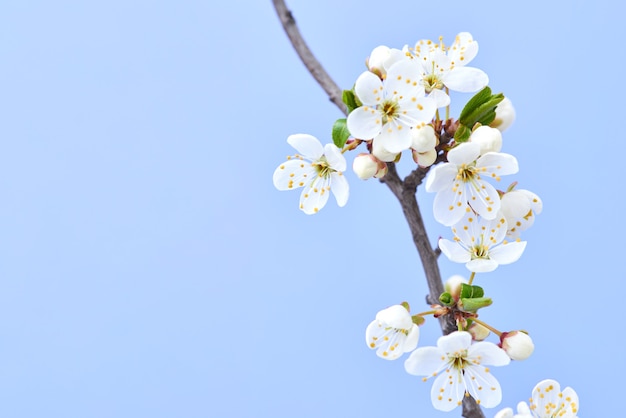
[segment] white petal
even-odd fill
[[[514,418],[514,413],[512,409],[508,407],[499,411],[494,417],[495,418]]]
[[[437,138],[435,134],[433,126],[429,124],[422,126],[420,125],[412,129],[411,132],[412,141],[411,148],[416,151],[422,153],[434,149],[437,144]]]
[[[470,360],[475,359],[479,360],[481,365],[500,366],[504,366],[510,364],[510,359],[506,352],[495,344],[487,341],[475,342],[468,350],[467,356]]]
[[[299,152],[303,156],[313,161],[319,159],[323,154],[323,147],[319,140],[315,137],[311,135],[305,134],[296,134],[288,136],[287,142]]]
[[[466,263],[466,267],[469,271],[477,273],[484,273],[494,271],[498,267],[498,263],[492,260],[486,259],[475,259]]]
[[[500,197],[496,189],[490,184],[484,181],[478,180],[474,184],[466,183],[467,198],[470,205],[479,215],[489,220],[493,219],[497,216],[500,209],[501,203]]]
[[[445,76],[444,83],[449,89],[460,92],[475,92],[483,88],[488,85],[489,79],[486,73],[479,69],[471,67],[455,67]]]
[[[526,195],[530,201],[531,207],[533,211],[537,214],[540,214],[543,206],[540,197],[536,194],[530,191],[523,189],[522,189],[517,190],[517,191]]]
[[[472,338],[470,332],[460,331],[455,331],[447,335],[440,337],[437,342],[437,346],[446,353],[452,353],[461,352],[469,348],[471,344]]]
[[[461,405],[466,390],[465,381],[460,371],[452,368],[448,368],[437,377],[433,383],[431,391],[431,400],[435,409],[447,412],[452,410]]]
[[[370,71],[364,71],[357,79],[355,83],[354,90],[356,95],[363,104],[367,106],[374,106],[381,102],[383,97],[383,83],[379,77]]]
[[[285,162],[276,169],[273,175],[273,182],[275,187],[279,190],[288,190],[302,187],[317,175],[315,170],[312,166],[310,162],[298,159],[293,159]]]
[[[560,401],[559,397],[560,391],[560,384],[556,381],[549,378],[538,383],[532,391],[531,406],[535,413],[538,413],[538,417],[551,417],[556,411],[557,406],[560,405]]]
[[[450,103],[450,98],[448,94],[444,91],[439,89],[435,89],[431,91],[431,93],[427,96],[430,98],[435,102],[437,108],[445,107],[449,105]]]
[[[304,211],[307,214],[315,214],[324,207],[328,200],[330,193],[330,178],[324,178],[317,176],[313,181],[304,187],[300,197],[300,209]]]
[[[474,161],[479,157],[480,153],[480,145],[473,143],[469,142],[465,142],[460,144],[449,151],[447,155],[448,161],[457,165],[468,164]]]
[[[479,158],[476,162],[477,167],[485,168],[486,172],[496,174],[492,177],[496,178],[498,176],[503,175],[514,174],[518,172],[519,168],[517,160],[515,157],[509,154],[501,153],[489,152]]]
[[[488,368],[481,366],[472,366],[465,368],[465,380],[467,384],[467,389],[471,396],[483,407],[490,408],[497,406],[502,401],[502,393],[500,385],[496,378],[491,374]]]
[[[346,170],[347,165],[346,160],[341,151],[335,144],[329,143],[324,146],[324,154],[328,163],[333,170],[343,172]]]
[[[407,126],[391,123],[386,123],[383,128],[382,131],[375,139],[382,147],[392,153],[399,153],[410,148],[412,140],[411,137],[410,128],[406,127]]]
[[[462,247],[458,243],[445,239],[439,239],[439,247],[446,256],[451,261],[459,263],[466,263],[471,260],[471,256],[469,252]]]
[[[404,306],[400,305],[393,305],[377,313],[376,319],[387,325],[397,329],[410,329],[413,325],[410,313],[407,310]]]
[[[452,183],[455,179],[458,172],[458,169],[456,165],[451,163],[444,163],[432,168],[428,174],[425,187],[427,192],[437,192],[447,187],[450,187]]]
[[[415,350],[417,346],[419,340],[420,330],[419,332],[419,328],[420,327],[415,324],[413,324],[409,331],[409,333],[405,342],[404,349],[404,353],[409,352]]]
[[[393,64],[387,71],[387,77],[384,83],[385,92],[387,93],[387,97],[400,96],[407,98],[424,96],[424,89],[421,83],[421,70],[419,64],[413,60],[402,60]],[[398,91],[397,95],[392,94]]]
[[[339,207],[343,207],[347,203],[349,196],[349,186],[347,180],[344,175],[340,172],[332,172],[331,175],[331,180],[330,184],[331,186],[331,190],[336,200]]]
[[[365,140],[371,139],[377,136],[382,131],[382,125],[381,116],[375,108],[367,106],[362,106],[353,110],[347,117],[347,126],[350,133],[354,138]]]
[[[433,204],[433,215],[438,222],[446,226],[451,226],[457,223],[467,212],[468,208],[466,195],[462,189],[456,191],[452,188],[439,191],[435,197]]]
[[[431,377],[445,367],[447,358],[442,350],[436,347],[419,347],[408,357],[404,364],[406,372],[412,375]]]
[[[562,392],[563,406],[564,410],[567,411],[563,417],[566,418],[576,418],[579,406],[577,393],[570,387],[566,387]]]
[[[525,240],[520,242],[512,242],[494,247],[489,252],[489,257],[497,263],[501,265],[504,265],[512,263],[518,260],[521,256],[526,246],[527,242]]]
[[[475,57],[478,51],[478,43],[474,41],[472,35],[467,32],[461,32],[455,37],[455,41],[448,51],[448,55],[456,67],[457,66],[464,66],[471,62]]]

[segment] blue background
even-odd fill
[[[347,207],[338,208],[332,199],[318,215],[308,217],[297,209],[298,192],[278,192],[270,181],[274,168],[293,152],[285,140],[292,133],[308,133],[329,142],[331,125],[340,115],[298,59],[281,28],[270,1],[5,1],[0,16],[0,376],[0,417],[299,417],[460,416],[460,409],[445,415],[430,407],[430,384],[404,372],[402,361],[384,362],[365,346],[364,330],[378,310],[407,299],[415,312],[426,310],[424,276],[399,206],[387,188],[375,180],[361,181],[348,170],[351,194]],[[521,173],[504,178],[541,195],[545,209],[525,236],[529,244],[520,261],[475,279],[495,301],[480,317],[501,330],[527,328],[537,347],[531,359],[492,370],[504,388],[503,408],[528,398],[536,382],[551,377],[580,394],[580,417],[612,416],[621,409],[625,366],[621,332],[625,286],[623,200],[623,41],[625,33],[618,2],[604,0],[502,2],[314,1],[288,2],[311,49],[342,88],[349,88],[363,70],[365,57],[379,44],[400,48],[423,38],[453,40],[457,32],[470,31],[481,48],[472,64],[488,73],[492,90],[506,93],[517,110],[517,122],[505,133],[503,151],[517,156]],[[431,240],[451,233],[432,219],[432,195],[418,191]],[[421,329],[420,345],[434,345],[441,330],[432,318]],[[465,274],[465,268],[441,258],[442,275]],[[470,95],[452,96],[458,110]],[[402,175],[410,164],[400,164]]]

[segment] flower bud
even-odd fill
[[[502,136],[501,132],[497,129],[487,126],[483,125],[474,130],[471,134],[469,141],[475,143],[479,144],[481,149],[480,155],[484,155],[488,152],[499,152],[502,147]]]
[[[503,132],[514,122],[516,114],[513,106],[511,101],[506,97],[497,105],[495,112],[496,117],[490,126],[497,129],[501,132]]]
[[[468,327],[468,332],[471,334],[474,341],[481,341],[487,338],[490,333],[489,329],[480,324],[474,322]]]
[[[395,161],[398,154],[396,153],[392,153],[388,151],[381,145],[380,146],[380,141],[373,140],[372,143],[372,154],[379,160],[385,162],[391,162]]]
[[[512,360],[524,360],[532,354],[534,350],[534,345],[530,336],[526,333],[522,331],[513,331],[502,333],[501,338],[500,336],[501,341],[500,345]]]
[[[461,289],[461,284],[467,284],[467,279],[460,275],[453,275],[447,279],[444,285],[445,291],[451,295],[453,299],[458,301],[460,295]]]
[[[415,127],[411,130],[412,143],[411,148],[416,151],[420,153],[426,152],[435,148],[437,144],[437,138],[434,129],[431,125],[426,124],[424,125],[419,125]]]
[[[370,154],[366,153],[360,153],[354,158],[353,163],[353,170],[357,176],[361,179],[365,180],[375,176],[379,169],[379,162],[377,158]]]
[[[531,209],[531,202],[527,195],[520,191],[514,190],[503,195],[501,199],[501,209],[504,215],[508,219],[519,218],[525,216]]]
[[[394,63],[406,58],[406,54],[400,50],[382,45],[375,48],[372,51],[366,62],[368,69],[375,74],[382,78],[386,77],[386,70],[391,67]]]
[[[415,163],[422,167],[428,167],[432,165],[436,161],[437,157],[437,152],[434,148],[422,153],[412,150],[413,159]]]

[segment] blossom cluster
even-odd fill
[[[450,411],[460,406],[469,395],[481,406],[492,408],[500,404],[503,390],[489,368],[524,360],[534,352],[534,342],[525,330],[499,331],[479,318],[478,310],[491,305],[482,288],[473,284],[476,274],[493,272],[501,265],[511,264],[520,259],[528,244],[520,238],[542,210],[542,201],[536,193],[516,187],[517,182],[501,187],[502,178],[519,172],[519,163],[515,156],[502,152],[503,134],[515,120],[515,111],[510,100],[501,94],[492,94],[486,72],[468,65],[477,56],[478,44],[468,32],[457,34],[452,46],[424,39],[399,49],[382,46],[375,47],[366,61],[367,68],[357,78],[352,89],[344,91],[343,99],[348,111],[347,117],[336,122],[333,128],[333,142],[324,145],[315,137],[304,134],[292,135],[286,141],[298,151],[275,169],[273,180],[276,189],[283,190],[302,188],[299,207],[305,214],[314,214],[323,208],[332,192],[340,208],[348,202],[349,188],[344,174],[347,164],[344,153],[364,147],[353,160],[352,169],[359,179],[384,178],[389,173],[389,165],[397,163],[404,153],[410,153],[417,171],[426,175],[425,190],[434,194],[433,219],[451,229],[451,236],[439,238],[438,248],[450,261],[463,264],[470,274],[469,279],[456,275],[446,281],[446,290],[428,312],[411,315],[407,303],[393,305],[380,311],[366,329],[366,343],[381,359],[396,360],[408,353],[404,366],[406,373],[434,380],[429,397],[437,410]],[[557,382],[549,380],[536,385],[530,407],[521,402],[516,417],[576,417],[578,398],[569,387],[561,393]],[[438,338],[436,346],[418,346],[420,327],[428,315],[451,318],[458,330]],[[451,91],[476,94],[466,104],[458,119],[450,118]],[[513,410],[509,408],[498,413],[497,418],[512,418]],[[498,343],[486,341],[490,334],[498,335]]]

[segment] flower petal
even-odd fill
[[[380,114],[375,108],[367,106],[362,106],[353,110],[347,117],[347,126],[349,131],[352,136],[358,139],[367,140],[375,137],[382,131],[382,123]]]
[[[488,85],[489,79],[486,73],[479,69],[471,67],[455,67],[447,74],[444,80],[444,83],[449,89],[460,92],[475,92],[483,88]]]
[[[384,87],[387,97],[397,97],[401,96],[408,100],[415,98],[423,97],[425,94],[424,88],[421,82],[421,72],[420,65],[413,60],[406,59],[397,62],[390,66],[387,72],[387,77],[384,83]]]
[[[383,83],[379,77],[370,71],[365,71],[356,80],[354,88],[354,92],[362,103],[367,106],[374,106],[380,103],[383,97]]]
[[[481,406],[489,408],[497,406],[502,401],[502,393],[500,385],[496,378],[491,374],[488,368],[481,366],[471,366],[465,368],[465,380],[467,384],[467,389],[470,394]]]
[[[346,160],[341,151],[335,144],[329,143],[324,146],[324,154],[328,163],[333,170],[343,172],[346,170],[347,165]]]
[[[427,177],[425,187],[427,192],[437,192],[447,187],[450,187],[452,182],[454,181],[458,172],[458,169],[456,165],[451,163],[445,163],[436,166],[430,170]]]
[[[447,157],[449,162],[457,165],[468,164],[474,161],[479,157],[480,153],[480,145],[476,143],[466,142],[458,145],[448,152]]]
[[[490,184],[481,180],[476,180],[474,183],[465,183],[465,187],[467,194],[467,198],[470,205],[480,216],[488,220],[494,219],[498,214],[501,204],[501,199],[496,189]]]
[[[471,360],[476,359],[481,365],[502,366],[509,365],[511,360],[505,351],[493,343],[485,341],[480,342],[477,342],[471,345],[468,351],[467,357]]]
[[[399,153],[410,148],[412,141],[411,133],[409,128],[401,124],[395,123],[386,123],[384,126],[380,134],[375,139],[375,143],[377,140],[383,148],[392,153]]]
[[[331,175],[331,181],[330,183],[332,192],[335,197],[337,203],[339,207],[343,207],[347,203],[349,196],[349,186],[347,180],[344,175],[340,172],[332,172]]]
[[[492,260],[488,259],[484,259],[480,258],[481,259],[475,259],[470,261],[466,263],[466,267],[469,271],[477,273],[482,273],[494,271],[498,267],[498,263]]]
[[[497,264],[504,265],[512,263],[518,260],[521,256],[526,246],[527,242],[525,240],[520,242],[512,242],[497,246],[489,250],[489,257],[497,263]]]
[[[470,262],[471,258],[470,253],[457,243],[446,239],[439,239],[439,247],[449,260],[454,262],[461,263],[466,263]]]
[[[324,207],[328,200],[330,192],[330,178],[325,178],[318,176],[303,188],[300,198],[300,209],[304,211],[307,214],[315,214]]]
[[[295,134],[288,137],[287,142],[299,152],[303,156],[313,161],[319,159],[323,154],[323,149],[322,145],[319,140],[315,137],[311,135],[305,134]]]
[[[460,331],[455,331],[447,335],[440,337],[437,342],[437,346],[446,353],[458,353],[462,352],[470,347],[472,339],[470,332]]]
[[[431,392],[431,400],[435,409],[447,412],[452,410],[461,405],[466,391],[466,383],[460,370],[457,370],[453,368],[448,368],[434,380]]]
[[[428,346],[430,347],[420,347],[413,351],[404,363],[405,371],[411,375],[432,377],[445,367],[447,358],[442,350],[436,347]]]
[[[446,189],[439,191],[435,197],[433,204],[433,215],[438,222],[446,226],[451,226],[457,223],[466,214],[468,209],[467,202],[467,198],[465,193],[463,193],[463,189],[457,190],[454,188]]]
[[[285,190],[295,189],[303,186],[316,175],[316,173],[310,162],[299,159],[291,159],[278,166],[273,175],[273,181],[274,185],[277,189],[282,191]]]
[[[490,173],[492,178],[496,178],[502,175],[514,174],[518,172],[519,166],[516,158],[512,155],[504,153],[488,152],[479,158],[476,162],[476,167],[484,168],[487,173]]]

